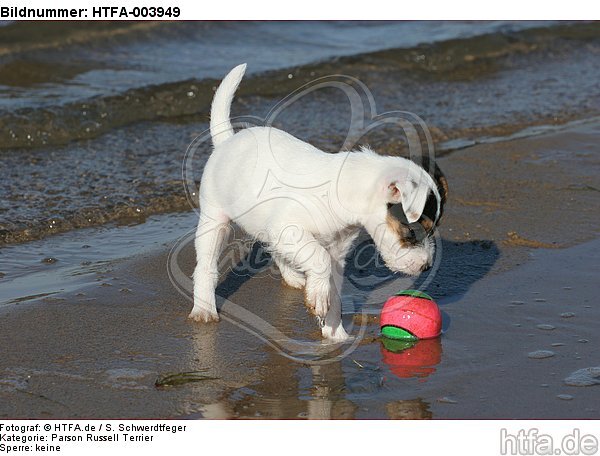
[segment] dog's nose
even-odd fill
[[[425,264],[421,267],[421,271],[424,272],[430,269],[431,267],[431,265],[427,263]]]

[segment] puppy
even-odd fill
[[[366,229],[388,267],[393,271],[416,275],[431,266],[435,248],[431,235],[441,216],[447,192],[447,182],[436,166],[433,179],[422,167],[405,158],[381,156],[366,148],[352,152],[326,153],[280,130],[270,127],[251,127],[235,133],[230,122],[230,104],[247,66],[243,64],[236,67],[225,77],[216,92],[212,103],[210,129],[214,150],[207,162],[202,177],[199,193],[201,213],[195,239],[197,262],[193,276],[194,288],[194,305],[189,317],[200,322],[218,321],[215,294],[218,277],[217,263],[230,229],[229,222],[234,222],[257,240],[267,245],[286,283],[293,288],[304,288],[306,304],[319,320],[323,337],[337,342],[346,340],[348,336],[342,325],[340,295],[345,259],[361,229]]]

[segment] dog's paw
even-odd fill
[[[305,297],[307,306],[315,316],[319,317],[324,319],[330,307],[330,291],[331,293],[329,278],[323,278],[312,276],[308,276],[306,280]]]
[[[197,322],[202,323],[218,322],[219,318],[218,313],[210,311],[200,307],[194,307],[188,317],[190,319]]]
[[[326,325],[321,328],[322,335],[324,339],[328,342],[333,343],[342,343],[351,340],[351,336],[349,336],[341,324],[335,328]]]

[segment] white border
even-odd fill
[[[127,7],[129,8],[147,6],[178,7],[182,10],[179,17],[162,19],[193,20],[595,20],[600,19],[600,3],[587,0],[571,0],[567,2],[555,0],[537,1],[507,0],[492,2],[465,0],[430,0],[426,2],[395,2],[388,0],[361,2],[342,0],[329,1],[317,0],[288,1],[284,0],[231,0],[223,2],[192,0],[34,0],[11,0],[3,2],[0,6],[8,7],[13,6],[35,8],[87,8],[107,6]],[[131,20],[135,18],[112,17],[113,20]]]
[[[22,435],[44,435],[49,438],[58,424],[66,429],[57,432],[62,435],[83,435],[84,442],[48,443],[61,446],[60,451],[50,454],[71,455],[112,455],[142,456],[182,454],[217,455],[307,456],[311,454],[358,455],[449,455],[474,456],[508,454],[533,455],[544,454],[539,444],[544,435],[552,440],[553,455],[583,454],[596,455],[600,433],[597,421],[519,420],[459,421],[268,421],[189,421],[107,420],[55,421],[45,420],[23,421],[0,421],[4,428],[0,432],[5,433],[7,424],[38,426],[39,432],[26,432]],[[119,425],[152,426],[158,423],[170,426],[185,426],[185,431],[175,433],[165,432],[126,432],[130,435],[152,437],[151,441],[141,442],[124,441],[122,432],[117,431]],[[585,438],[595,440],[595,451],[564,451],[566,439],[573,443],[572,435],[577,435],[581,442]],[[118,442],[91,443],[85,441],[88,426],[95,426],[94,435],[121,435]],[[11,454],[37,454],[34,450],[8,453]],[[506,437],[507,433],[512,443],[506,443]],[[72,429],[77,424],[81,430]],[[521,440],[517,443],[518,434]]]

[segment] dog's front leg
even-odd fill
[[[330,253],[316,240],[312,234],[297,226],[288,226],[280,231],[277,242],[272,244],[276,255],[289,264],[296,270],[304,274],[306,278],[305,295],[307,306],[317,317],[324,319],[330,307],[331,283],[331,273],[332,269]]]
[[[217,221],[201,214],[195,240],[196,256],[197,263],[193,275],[194,306],[188,318],[201,322],[219,321],[219,317],[217,312],[215,291],[218,281],[218,261],[228,234],[230,230],[228,223],[221,220]]]
[[[343,278],[344,263],[332,258],[332,269],[330,306],[325,318],[324,323],[321,329],[322,336],[327,339],[334,342],[341,342],[347,340],[349,337],[344,328],[342,322],[342,311],[341,290]]]
[[[283,280],[286,285],[292,288],[301,289],[305,287],[306,283],[306,279],[303,273],[295,270],[288,262],[276,255],[273,255],[273,258],[280,271]]]
[[[322,333],[323,337],[336,342],[346,341],[349,337],[342,324],[342,302],[341,298],[343,281],[344,270],[346,262],[346,257],[358,235],[358,231],[344,236],[338,241],[329,246],[328,250],[331,257],[332,269],[331,305],[325,319],[322,329]]]

